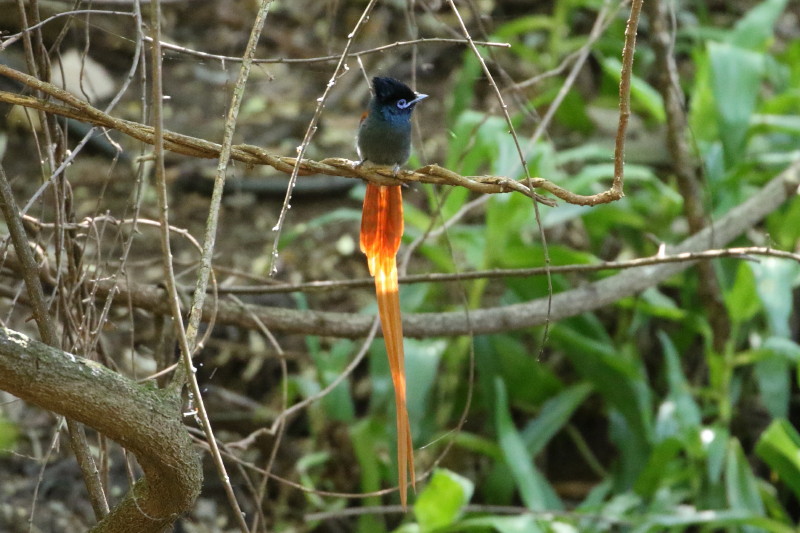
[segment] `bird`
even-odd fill
[[[415,476],[412,440],[406,401],[406,380],[396,258],[404,229],[401,185],[380,185],[368,182],[363,204],[360,234],[360,249],[366,255],[370,274],[374,279],[379,313],[395,394],[396,411],[398,476],[401,505],[406,510],[409,474],[411,486],[415,488]],[[356,142],[361,165],[367,162],[377,165],[391,166],[395,175],[408,160],[411,150],[411,117],[416,104],[429,96],[425,94],[417,93],[400,81],[387,77],[373,77],[372,82],[373,94],[366,111],[361,119]]]

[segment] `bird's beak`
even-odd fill
[[[416,98],[408,103],[408,105],[410,105],[415,104],[428,97],[430,95],[420,93],[416,93]]]

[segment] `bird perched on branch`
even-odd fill
[[[401,185],[386,186],[368,183],[363,205],[360,240],[360,248],[367,257],[370,274],[374,277],[380,318],[395,392],[396,408],[398,474],[401,504],[406,509],[408,476],[413,487],[415,483],[413,448],[406,402],[406,381],[396,259],[404,228]],[[368,109],[362,117],[357,138],[357,150],[362,164],[367,161],[374,164],[392,166],[395,173],[408,161],[411,149],[411,117],[416,104],[428,96],[414,91],[398,80],[386,77],[375,77],[372,81],[373,93]]]

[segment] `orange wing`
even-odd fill
[[[403,232],[403,214],[401,186],[382,186],[368,183],[363,208],[360,241],[361,250],[366,254],[370,273],[374,277],[380,318],[395,392],[397,432],[398,436],[397,451],[401,505],[406,509],[408,476],[410,471],[411,485],[415,487],[415,476],[412,441],[406,401],[406,383],[401,316],[400,311],[396,259]]]

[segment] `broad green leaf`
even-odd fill
[[[767,356],[756,362],[754,369],[762,401],[769,412],[774,418],[784,418],[788,416],[791,387],[791,367],[789,361],[779,354],[767,352]]]
[[[737,439],[731,439],[729,443],[725,472],[726,492],[729,504],[732,509],[749,511],[758,516],[763,515],[764,507],[760,497],[756,479]]]
[[[533,464],[533,459],[526,449],[523,441],[516,429],[510,415],[506,390],[502,380],[496,377],[495,382],[496,401],[495,408],[495,417],[499,442],[504,454],[504,459],[509,466],[513,478],[520,492],[520,496],[528,508],[535,511],[543,511],[549,509],[557,509],[561,507],[560,501],[545,479],[536,469]]]
[[[713,93],[719,131],[724,150],[726,164],[729,168],[743,159],[750,119],[754,111],[764,69],[763,55],[725,43],[710,42],[708,46],[711,70],[711,85]]]
[[[440,340],[438,341],[430,339],[423,341],[412,339],[404,339],[407,382],[407,398],[408,410],[414,434],[418,434],[418,422],[424,418],[428,410],[428,405],[431,391],[439,372],[439,365],[443,351],[446,347],[446,343]]]
[[[631,78],[631,105],[635,108],[643,109],[656,120],[660,123],[664,123],[666,118],[663,104],[663,100],[659,92],[640,77],[634,75]],[[617,83],[620,81],[622,64],[618,58],[614,57],[607,57],[602,59],[602,67],[605,73]]]
[[[433,531],[452,524],[461,516],[473,493],[474,485],[471,481],[446,469],[436,469],[431,479],[419,496],[414,504],[414,512],[422,532]]]
[[[723,531],[726,526],[751,526],[754,531],[760,531],[772,533],[791,533],[796,532],[795,528],[755,514],[746,510],[700,510],[688,505],[676,507],[674,511],[668,514],[654,515],[648,517],[646,522],[632,531],[636,532],[659,533],[667,530],[674,531],[690,531],[686,529],[677,529],[689,526],[707,526],[701,531]]]
[[[784,419],[779,419],[773,421],[760,437],[756,447],[756,453],[780,478],[783,482],[791,488],[797,498],[800,498],[800,435],[790,422]]]
[[[538,405],[551,396],[561,388],[560,381],[554,376],[549,368],[536,360],[535,354],[531,354],[528,347],[511,335],[499,334],[488,337],[489,344],[497,375],[501,377],[507,389],[511,405]]]
[[[664,332],[659,331],[658,336],[664,353],[666,374],[670,393],[660,407],[656,424],[656,441],[670,437],[676,437],[685,443],[699,436],[701,417],[700,409],[693,397],[688,383],[683,373],[678,353],[670,338]]]
[[[770,257],[763,257],[758,263],[747,262],[756,277],[756,288],[762,304],[766,312],[771,331],[774,336],[790,338],[789,319],[793,310],[793,297],[791,289],[796,285],[800,275],[800,266],[797,262],[785,259]]]
[[[764,0],[759,3],[737,22],[728,42],[740,47],[760,51],[766,49],[773,36],[774,26],[786,7],[787,0]]]
[[[725,428],[715,427],[704,428],[701,432],[701,441],[705,449],[707,466],[707,474],[708,478],[713,485],[720,481],[725,463],[727,451],[727,444],[730,438],[729,431]]]
[[[536,419],[529,423],[522,433],[522,437],[525,442],[528,452],[534,456],[543,450],[552,437],[568,422],[573,413],[593,390],[592,386],[586,382],[564,390],[547,401],[543,406]]]
[[[560,324],[553,327],[551,334],[553,340],[558,342],[565,354],[572,362],[577,372],[593,385],[603,396],[609,404],[618,410],[628,422],[639,449],[646,449],[653,437],[652,417],[650,391],[639,363],[615,351],[611,345],[588,338],[577,331]]]
[[[350,362],[355,347],[352,341],[343,340],[334,343],[329,353],[322,352],[317,349],[310,349],[311,356],[316,366],[320,384],[320,389],[327,387],[339,377]],[[349,383],[346,379],[341,382],[322,399],[322,403],[329,418],[334,421],[349,422],[353,420],[355,415],[355,410],[349,388]],[[316,336],[307,336],[306,341],[315,344],[319,341]]]
[[[755,280],[753,273],[745,261],[740,261],[737,266],[735,279],[732,286],[724,292],[724,300],[731,320],[735,322],[744,322],[750,319],[757,313],[760,308],[760,304],[757,295]]]
[[[461,521],[453,526],[442,530],[436,533],[457,533],[473,531],[483,532],[487,532],[487,528],[492,531],[500,533],[549,533],[554,530],[544,528],[538,524],[536,518],[530,515],[512,516],[491,515],[486,517],[471,518]]]
[[[683,449],[682,443],[677,438],[666,438],[653,447],[647,464],[636,481],[633,489],[647,499],[652,498],[657,490],[663,485],[672,486],[675,480],[675,470],[686,466],[681,462],[676,460]]]
[[[349,432],[355,456],[358,463],[360,476],[360,490],[364,492],[374,492],[380,489],[381,470],[377,450],[379,441],[383,439],[385,434],[385,428],[374,418],[367,418],[350,426]],[[358,522],[358,533],[369,533],[385,531],[386,527],[380,515],[363,515]],[[380,505],[380,497],[374,496],[364,500],[365,505]]]

